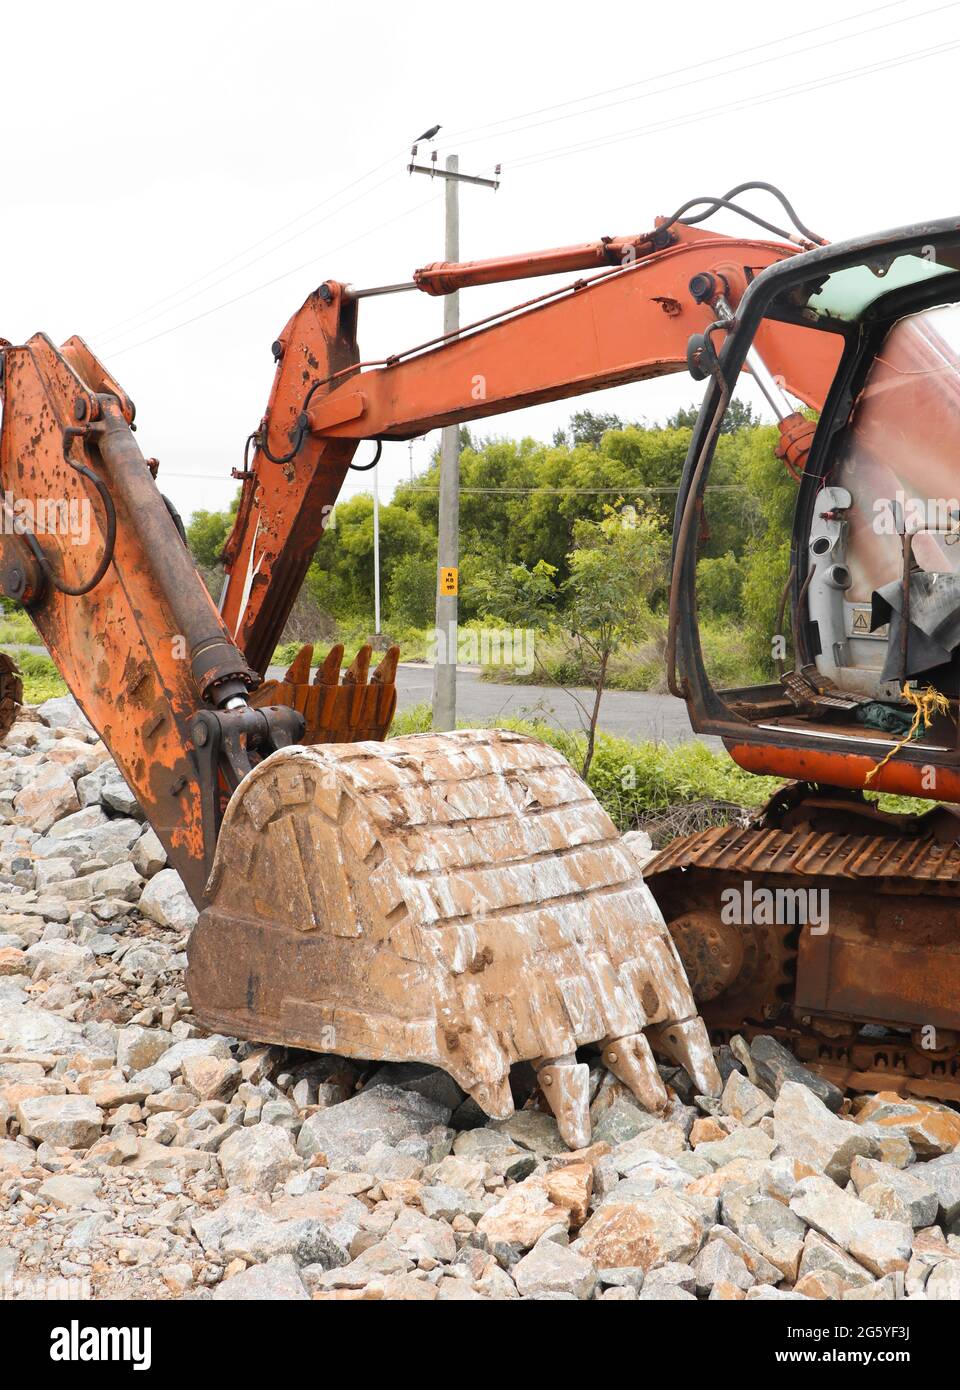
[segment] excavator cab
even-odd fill
[[[686,461],[676,516],[668,662],[672,688],[685,699],[696,731],[720,737],[735,761],[752,772],[790,779],[751,821],[687,836],[664,850],[646,871],[713,1035],[770,1033],[841,1084],[960,1099],[960,820],[960,467],[960,232],[955,218],[810,251],[766,270],[746,291],[734,316],[715,300],[716,322],[693,346],[691,357],[710,379]],[[724,415],[745,365],[780,418],[783,456],[796,480],[792,541],[770,651],[777,678],[757,687],[719,690],[707,671],[699,637],[696,601],[697,553],[704,497]],[[773,324],[820,338],[836,364],[819,420],[803,424],[764,365],[764,341]],[[882,806],[874,793],[926,798],[912,814]],[[768,910],[753,912],[759,893]]]
[[[705,349],[712,376],[685,468],[676,517],[671,650],[683,677],[671,672],[674,688],[688,700],[695,729],[721,736],[736,760],[753,771],[798,776],[843,787],[960,799],[960,761],[955,720],[960,683],[960,304],[960,242],[953,222],[811,251],[767,270],[744,295],[735,320],[720,316],[712,336],[726,339],[718,350]],[[778,681],[758,687],[718,692],[706,671],[698,638],[695,603],[697,544],[703,498],[725,410],[744,364],[752,371],[782,420],[793,408],[763,367],[763,337],[772,323],[793,325],[799,333],[821,335],[834,364],[834,377],[816,428],[809,427],[797,484],[791,552],[778,619],[770,634],[771,657],[779,667]],[[898,737],[912,726],[922,691],[924,717],[903,746]],[[929,784],[929,764],[937,763],[937,787]],[[892,747],[897,750],[880,769],[876,765]]]

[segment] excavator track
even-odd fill
[[[918,817],[901,826],[878,817],[875,834],[814,829],[809,822],[790,828],[723,826],[676,840],[645,868],[645,878],[658,902],[688,974],[695,998],[715,1044],[735,1035],[772,1034],[804,1062],[839,1085],[854,1091],[883,1089],[960,1102],[960,846],[923,829]],[[862,815],[849,818],[859,831]]]

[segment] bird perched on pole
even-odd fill
[[[440,124],[435,124],[428,129],[415,139],[415,143],[432,139],[436,136],[440,129],[442,128]]]

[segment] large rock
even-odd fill
[[[672,1261],[688,1263],[699,1250],[705,1231],[703,1216],[694,1204],[677,1193],[668,1190],[628,1203],[607,1203],[600,1207],[586,1222],[573,1248],[600,1268],[640,1267],[646,1272]]]
[[[77,784],[77,792],[81,806],[103,805],[124,815],[138,817],[139,808],[134,797],[115,764],[111,761],[106,761],[91,772],[79,778]]]
[[[912,1249],[913,1229],[908,1223],[876,1219],[864,1225],[855,1235],[848,1245],[850,1254],[879,1278],[891,1273],[907,1270]]]
[[[757,1282],[743,1258],[723,1239],[710,1239],[695,1257],[691,1266],[696,1280],[695,1291],[702,1297],[708,1296],[716,1283],[729,1283],[744,1291]]]
[[[66,939],[52,939],[38,942],[28,948],[25,954],[31,964],[32,972],[43,966],[44,974],[59,973],[74,973],[79,977],[84,967],[94,963],[94,953],[89,948]]]
[[[914,1229],[931,1226],[937,1219],[939,1199],[935,1183],[928,1174],[928,1164],[916,1165],[905,1171],[879,1161],[857,1157],[851,1166],[851,1178],[858,1193],[880,1218],[908,1221]]]
[[[722,1204],[723,1220],[742,1240],[755,1249],[785,1277],[792,1280],[796,1278],[802,1253],[805,1228],[802,1220],[784,1204],[764,1192],[759,1183],[734,1188],[724,1194]]]
[[[63,767],[54,763],[46,763],[15,797],[14,808],[19,817],[41,834],[49,830],[59,818],[81,809],[73,781]]]
[[[109,867],[57,884],[57,892],[71,902],[90,902],[102,898],[112,898],[135,903],[141,895],[143,880],[132,863],[124,860]]]
[[[949,1153],[960,1144],[960,1113],[944,1105],[916,1098],[903,1098],[891,1092],[881,1092],[868,1098],[857,1114],[858,1125],[873,1124],[884,1130],[907,1137],[919,1156],[934,1157]]]
[[[36,707],[36,712],[47,727],[54,729],[71,729],[94,733],[93,729],[76,700],[70,695],[48,699]]]
[[[464,1101],[464,1093],[450,1075],[441,1069],[423,1063],[385,1063],[365,1082],[365,1088],[387,1085],[416,1092],[453,1111]]]
[[[172,1075],[177,1075],[181,1070],[184,1061],[189,1057],[205,1056],[230,1059],[230,1049],[226,1039],[220,1035],[212,1035],[208,1037],[187,1038],[174,1043],[157,1056],[153,1064]]]
[[[46,1142],[56,1146],[70,1148],[88,1148],[100,1138],[103,1113],[90,1096],[86,1095],[42,1096],[23,1100],[17,1107],[17,1116],[21,1134],[37,1142]]]
[[[37,1161],[36,1150],[31,1146],[0,1137],[0,1175],[9,1176],[10,1171],[18,1172],[33,1166]],[[4,1253],[0,1247],[0,1254]]]
[[[259,1124],[237,1131],[223,1141],[218,1152],[219,1161],[228,1185],[250,1192],[270,1193],[302,1168],[288,1130],[273,1125]]]
[[[166,866],[167,860],[166,852],[154,830],[148,826],[143,832],[136,844],[133,855],[133,862],[139,873],[146,879],[151,878]]]
[[[960,1301],[960,1262],[951,1260],[936,1265],[930,1273],[924,1286],[926,1298],[933,1301]]]
[[[848,1251],[857,1234],[876,1220],[871,1208],[857,1197],[843,1190],[827,1177],[811,1177],[801,1182],[790,1202],[790,1209],[805,1223]]]
[[[780,1153],[795,1157],[823,1172],[837,1183],[846,1182],[849,1177],[851,1163],[857,1155],[872,1157],[876,1151],[875,1142],[856,1125],[838,1118],[805,1086],[788,1080],[783,1085],[774,1106],[774,1136]]]
[[[594,1264],[568,1247],[547,1239],[541,1242],[517,1263],[512,1272],[518,1290],[523,1297],[539,1297],[545,1294],[562,1293],[574,1295],[577,1299],[591,1299],[596,1286],[597,1276]]]
[[[52,1054],[70,1054],[78,1050],[83,1040],[83,1031],[81,1027],[49,1011],[30,1005],[12,1002],[0,1002],[0,1051],[39,1055]]]
[[[960,1152],[954,1152],[925,1162],[920,1170],[924,1182],[930,1184],[937,1195],[940,1220],[944,1226],[951,1226],[960,1216]]]
[[[799,1277],[820,1273],[827,1273],[837,1277],[848,1287],[862,1287],[872,1282],[870,1276],[860,1264],[837,1245],[818,1232],[811,1229],[806,1234],[799,1270]]]
[[[240,1082],[240,1067],[234,1060],[208,1056],[192,1056],[184,1059],[181,1070],[184,1083],[203,1101],[230,1099]]]
[[[768,1035],[759,1035],[752,1040],[748,1051],[756,1083],[775,1099],[787,1081],[805,1086],[833,1112],[838,1111],[843,1101],[843,1091],[825,1078],[803,1066],[793,1055],[774,1038]]]
[[[177,930],[191,930],[196,924],[198,913],[177,872],[173,868],[159,870],[147,883],[140,897],[139,906],[141,912],[159,925]]]
[[[367,1215],[365,1208],[354,1199],[342,1199],[339,1213],[336,1200],[320,1201],[319,1211],[311,1207],[310,1197],[319,1198],[321,1194],[309,1194],[295,1205],[275,1203],[272,1207],[261,1194],[232,1196],[217,1208],[194,1217],[191,1224],[205,1251],[218,1253],[225,1261],[239,1258],[248,1263],[266,1263],[284,1255],[290,1255],[298,1266],[319,1265],[328,1270],[348,1263],[350,1244],[360,1228],[360,1220]],[[348,1221],[341,1210],[346,1204],[357,1208],[360,1216]]]
[[[39,845],[49,844],[53,847],[60,840],[87,833],[102,825],[107,824],[107,818],[99,805],[85,807],[59,820],[50,830],[43,840],[35,842],[33,849],[36,854]]]
[[[570,1219],[569,1211],[552,1200],[543,1183],[536,1179],[529,1179],[509,1189],[478,1221],[478,1229],[492,1247],[507,1246],[516,1251],[529,1250],[546,1232],[558,1227],[564,1231],[568,1230]]]
[[[173,1042],[172,1035],[164,1030],[136,1025],[129,1025],[119,1030],[117,1037],[117,1065],[138,1072],[154,1066],[163,1055],[169,1051]]]
[[[37,1194],[41,1201],[54,1207],[67,1210],[94,1209],[103,1205],[96,1197],[102,1181],[97,1177],[85,1177],[68,1174],[59,1174],[49,1178],[40,1185]]]
[[[773,1103],[769,1097],[740,1072],[734,1070],[727,1079],[721,1099],[723,1112],[748,1126],[756,1125],[764,1117],[773,1113]]]
[[[428,1140],[436,1130],[441,1132],[438,1137],[449,1136],[445,1128],[451,1112],[448,1107],[419,1094],[388,1085],[383,1085],[361,1092],[348,1100],[308,1117],[299,1133],[297,1149],[302,1158],[308,1158],[321,1153],[327,1155],[327,1167],[348,1171],[362,1171],[365,1157],[378,1142],[395,1145],[414,1139]]]
[[[295,1261],[290,1255],[283,1255],[264,1264],[254,1265],[242,1272],[224,1280],[214,1290],[213,1297],[214,1301],[309,1301],[309,1296],[300,1277]]]

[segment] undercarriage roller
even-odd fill
[[[508,1075],[514,1062],[532,1061],[565,1140],[574,1147],[589,1143],[589,1068],[575,1056],[579,1047],[598,1045],[615,1074],[647,1108],[660,1109],[668,1099],[643,1030],[656,1030],[657,1046],[690,1069],[701,1091],[716,1094],[720,1083],[679,957],[639,869],[604,810],[559,752],[535,740],[504,730],[407,736],[389,741],[288,748],[271,755],[242,781],[226,811],[204,909],[190,942],[187,984],[198,1020],[209,1027],[248,1038],[372,1060],[419,1061],[444,1068],[491,1117],[506,1118],[514,1111]]]

